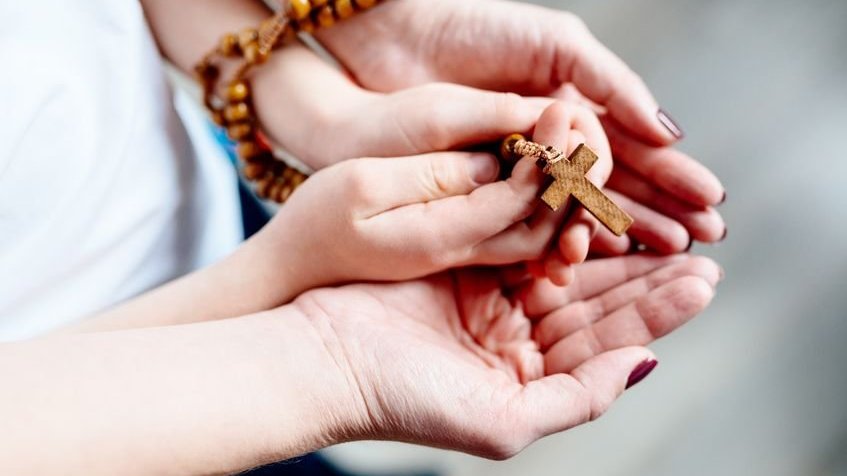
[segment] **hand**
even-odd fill
[[[643,346],[677,328],[708,305],[721,270],[709,259],[682,255],[670,258],[635,256],[592,261],[578,266],[576,286],[562,290],[545,280],[511,282],[506,271],[495,269],[465,269],[398,284],[362,284],[310,291],[290,305],[311,321],[331,358],[322,360],[335,362],[352,389],[339,389],[341,395],[358,395],[357,399],[336,404],[346,410],[331,412],[344,428],[348,439],[392,439],[463,451],[490,458],[508,458],[539,438],[598,418],[621,393],[639,364],[656,357]]]
[[[317,33],[316,37],[353,75],[359,84],[371,90],[389,92],[433,82],[450,82],[489,90],[510,91],[526,95],[546,96],[570,82],[584,95],[607,110],[611,116],[633,134],[649,142],[665,145],[678,139],[682,134],[675,125],[660,120],[657,104],[642,80],[619,59],[592,36],[582,21],[573,14],[515,2],[470,0],[401,0],[386,2],[378,7]]]
[[[561,227],[568,207],[554,213],[538,206],[537,196],[544,177],[531,157],[519,161],[506,181],[495,181],[499,171],[497,158],[484,153],[443,152],[403,158],[349,160],[319,172],[300,187],[267,227],[246,246],[265,249],[263,264],[269,274],[282,272],[290,278],[280,302],[311,288],[355,280],[401,280],[424,276],[456,266],[509,264],[540,257]],[[553,103],[539,119],[535,132],[536,139],[570,150],[585,141],[597,151],[600,159],[587,176],[600,187],[611,172],[610,152],[599,122],[593,114],[571,105]],[[585,260],[591,235],[586,228],[566,225],[556,244],[557,254],[573,262]],[[584,221],[584,210],[572,215]]]
[[[255,106],[263,128],[274,142],[314,169],[320,169],[350,158],[407,156],[456,149],[487,142],[497,143],[512,132],[531,132],[543,110],[553,102],[551,98],[524,98],[515,94],[484,91],[454,84],[432,83],[386,94],[366,90],[302,45],[292,45],[276,52],[254,76]]]
[[[610,142],[616,166],[607,185],[607,193],[636,220],[626,236],[618,237],[601,228],[592,243],[590,251],[602,255],[620,255],[643,247],[661,254],[670,254],[689,250],[694,241],[714,243],[726,238],[727,229],[720,214],[713,208],[726,200],[726,192],[717,177],[699,162],[672,147],[651,145],[639,140],[618,125],[596,105],[569,85],[554,94],[557,98],[572,103],[578,103],[600,114],[604,129]]]

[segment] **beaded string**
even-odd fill
[[[273,50],[293,40],[298,32],[311,33],[316,29],[330,27],[338,20],[346,19],[358,12],[375,6],[380,0],[289,0],[281,10],[261,23],[258,28],[247,28],[238,33],[229,33],[223,36],[216,48],[205,55],[195,67],[195,74],[203,89],[203,100],[214,122],[225,129],[229,138],[236,143],[236,153],[243,163],[243,173],[246,178],[256,183],[256,192],[261,197],[283,204],[308,175],[290,166],[274,155],[272,146],[260,129],[253,105],[251,86],[248,77],[253,68],[266,62]],[[225,99],[216,95],[216,87],[221,75],[221,63],[225,58],[239,58],[243,60],[227,84]]]

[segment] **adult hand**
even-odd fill
[[[360,84],[371,90],[389,92],[433,82],[450,82],[489,90],[510,91],[526,95],[547,96],[565,84],[572,83],[585,96],[608,110],[610,116],[639,138],[653,143],[666,145],[680,138],[681,130],[660,109],[642,80],[617,57],[591,35],[584,23],[573,14],[517,2],[472,0],[397,0],[385,2],[378,7],[315,34],[325,47],[349,70]]]
[[[537,439],[598,418],[628,386],[637,382],[653,364],[655,356],[643,346],[675,329],[706,307],[720,278],[720,269],[709,259],[682,255],[674,257],[634,256],[597,260],[578,266],[576,285],[563,290],[544,280],[510,282],[509,273],[497,268],[457,270],[414,281],[395,284],[362,284],[307,292],[290,305],[311,322],[331,359],[351,388],[336,393],[359,397],[336,405],[344,411],[332,411],[349,439],[392,439],[458,450],[495,459],[508,458]]]

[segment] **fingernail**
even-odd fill
[[[725,227],[724,233],[723,234],[719,241],[719,242],[723,242],[727,237],[728,233],[728,227]]]
[[[728,192],[724,191],[722,198],[718,203],[718,205],[721,205],[725,203],[727,199],[727,193]]]
[[[486,184],[495,180],[499,172],[499,163],[492,155],[486,154],[476,154],[469,157],[468,168],[469,166],[469,174],[472,180],[478,184]]]
[[[684,251],[686,253],[688,253],[692,248],[694,243],[694,239],[692,238],[691,237],[688,245]]]
[[[679,126],[668,114],[665,110],[660,108],[657,112],[657,117],[659,121],[674,137],[678,139],[682,139],[685,135],[683,131]]]
[[[629,389],[647,377],[655,368],[658,364],[658,361],[654,359],[647,359],[639,364],[632,372],[629,377],[626,385],[626,389]]]

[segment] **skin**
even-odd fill
[[[500,268],[464,269],[395,284],[360,284],[308,291],[289,305],[252,316],[187,325],[60,336],[0,346],[0,369],[7,392],[0,392],[0,416],[6,429],[0,437],[0,472],[7,474],[229,474],[342,442],[363,439],[396,440],[459,450],[494,459],[508,458],[538,438],[599,418],[621,394],[633,368],[655,355],[642,346],[680,326],[708,305],[721,270],[707,258],[631,256],[592,261],[576,267],[578,286],[562,288]]]
[[[601,124],[588,106],[534,100],[444,84],[410,89],[412,93],[362,93],[374,100],[375,124],[388,124],[420,99],[453,94],[464,106],[435,115],[451,127],[424,116],[375,139],[408,148],[393,160],[363,159],[335,165],[311,179],[266,229],[228,259],[107,312],[76,331],[31,341],[0,345],[0,374],[8,391],[0,393],[0,419],[7,430],[0,435],[1,473],[178,474],[232,473],[341,442],[362,439],[388,439],[448,448],[497,459],[508,458],[536,439],[596,419],[620,396],[632,370],[654,355],[643,346],[681,326],[708,305],[722,272],[707,258],[634,255],[575,264],[585,258],[593,224],[580,212],[568,216],[534,209],[540,176],[527,160],[517,164],[508,181],[480,180],[470,163],[496,165],[492,157],[477,154],[410,149],[478,143],[500,121],[472,121],[491,111],[527,124],[508,131],[534,129],[534,139],[569,149],[587,141],[603,158],[590,177],[601,186],[611,175],[611,151]],[[199,40],[262,13],[257,5],[241,1],[206,2],[150,0],[144,6],[162,48],[174,59],[199,57]],[[334,288],[300,289],[354,279],[408,279],[398,283],[353,284]],[[321,263],[322,250],[346,246],[352,260]],[[519,261],[532,257],[547,275],[540,278]],[[318,209],[330,211],[313,222],[296,218]],[[623,112],[635,106],[617,98],[606,106]],[[572,286],[556,287],[557,273],[569,274]],[[483,102],[495,107],[453,118]],[[256,93],[271,99],[262,82],[257,76]],[[201,11],[207,22],[185,21]],[[276,122],[269,117],[269,130],[283,130]],[[381,187],[365,187],[382,175]],[[423,237],[409,241],[409,228]],[[292,235],[294,224],[309,223]]]
[[[624,208],[648,227],[635,227],[626,237],[616,238],[588,218],[579,234],[582,248],[591,239],[590,232],[599,229],[590,249],[601,256],[628,253],[635,242],[662,254],[685,251],[693,240],[714,244],[725,236],[726,226],[714,207],[723,201],[726,192],[718,179],[699,162],[671,147],[676,139],[656,118],[657,104],[642,80],[590,34],[584,23],[572,14],[520,3],[496,1],[393,0],[317,34],[317,38],[340,62],[350,74],[337,70],[303,47],[287,47],[277,52],[253,77],[257,112],[265,130],[274,141],[316,170],[349,158],[406,156],[459,148],[478,143],[496,141],[513,132],[530,132],[551,96],[584,105],[599,114],[612,145],[616,168],[630,170],[609,183],[609,188],[626,197]],[[191,0],[175,4],[161,0],[145,0],[144,5],[164,53],[186,72],[223,31],[235,31],[259,23],[268,13],[259,3],[242,0],[208,1]],[[579,261],[556,256],[552,247],[548,259],[561,269]],[[466,31],[474,31],[474,42],[467,41]],[[515,28],[514,19],[520,18],[525,27]],[[566,273],[558,273],[561,284],[567,283]],[[649,191],[649,200],[635,190]],[[205,22],[192,22],[200,14]]]
[[[185,319],[218,319],[238,316],[282,305],[308,289],[353,281],[394,281],[421,277],[456,267],[475,265],[508,265],[545,256],[551,244],[558,244],[557,253],[585,260],[587,236],[581,249],[566,222],[567,209],[554,213],[540,206],[537,197],[544,177],[530,157],[518,162],[507,180],[496,180],[499,162],[487,153],[447,152],[393,159],[351,159],[322,170],[303,184],[267,226],[229,257],[205,271],[185,277],[80,324],[75,330],[112,330],[130,327],[181,324],[195,321]],[[537,139],[571,149],[587,141],[601,157],[589,176],[599,187],[611,173],[611,153],[596,116],[578,106],[555,102],[541,115],[535,133]],[[182,298],[197,292],[205,296],[198,302]],[[584,215],[580,212],[569,219],[569,223]]]

